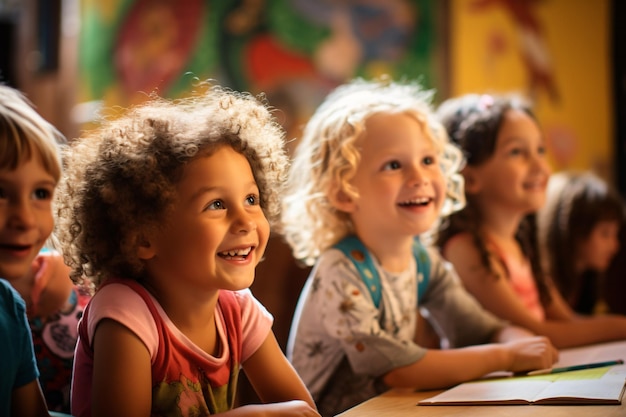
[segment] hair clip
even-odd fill
[[[494,100],[492,96],[490,95],[485,94],[481,95],[478,102],[478,106],[481,111],[483,110],[487,110],[489,108],[494,104]]]

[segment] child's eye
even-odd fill
[[[51,190],[44,188],[39,188],[34,191],[33,194],[34,199],[39,200],[48,200],[52,198],[52,194],[53,194]]]
[[[521,148],[513,148],[509,150],[509,155],[513,156],[517,156],[522,155],[524,154],[524,150]]]
[[[546,147],[542,145],[543,146],[539,146],[538,151],[537,149],[538,154],[543,155],[547,154],[546,153]]]
[[[396,170],[401,168],[401,165],[399,161],[395,160],[387,163],[383,166],[383,170]]]
[[[436,163],[436,157],[432,156],[427,156],[422,159],[422,163],[425,165],[432,165]]]
[[[246,197],[246,202],[247,204],[252,206],[261,204],[259,203],[260,199],[259,196],[254,194],[252,194]]]
[[[207,206],[208,211],[209,210],[224,210],[225,208],[224,202],[220,200],[216,200],[212,202]]]

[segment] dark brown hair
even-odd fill
[[[437,110],[437,115],[447,131],[451,141],[461,149],[469,166],[479,166],[489,159],[495,151],[497,138],[506,113],[512,110],[521,111],[536,119],[528,103],[518,96],[497,96],[470,94],[444,101]],[[466,195],[466,207],[450,215],[446,222],[441,224],[436,244],[443,249],[450,238],[460,233],[470,233],[481,256],[481,261],[487,270],[497,277],[491,266],[490,259],[491,254],[487,248],[484,236],[480,233],[481,213],[471,195]],[[547,306],[551,301],[545,276],[543,272],[537,234],[536,214],[529,214],[521,222],[515,236],[524,254],[529,260],[542,305]]]
[[[576,253],[580,243],[588,239],[595,226],[602,221],[614,221],[621,225],[625,217],[625,210],[623,198],[602,179],[591,172],[564,171],[553,175],[549,182],[547,202],[538,215],[539,236],[541,245],[544,250],[546,264],[545,269],[554,281],[565,298],[571,303],[580,295],[582,274],[577,274],[574,269],[574,264],[571,260]],[[601,271],[581,271],[597,274]]]
[[[175,201],[178,182],[187,164],[201,155],[209,155],[221,146],[229,146],[247,158],[260,192],[260,205],[271,224],[277,219],[280,207],[280,194],[288,163],[283,140],[283,131],[274,118],[267,103],[247,93],[241,93],[213,86],[204,93],[198,93],[179,100],[171,100],[154,96],[147,102],[125,110],[121,117],[107,121],[71,144],[66,153],[67,164],[63,180],[59,186],[57,230],[62,244],[65,261],[72,269],[71,279],[91,289],[97,288],[108,276],[141,280],[144,273],[144,262],[136,255],[142,233],[160,225],[163,216]]]

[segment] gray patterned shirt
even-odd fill
[[[417,269],[414,260],[406,271],[399,273],[386,273],[373,258],[380,277],[382,295],[380,307],[376,308],[368,290],[352,261],[337,249],[329,249],[319,258],[304,287],[297,306],[287,348],[288,357],[311,392],[322,415],[333,415],[388,390],[380,378],[393,369],[416,362],[428,351],[414,342],[418,310],[417,301]],[[488,343],[495,332],[501,329],[505,324],[482,308],[474,298],[466,292],[451,264],[442,259],[435,249],[427,249],[431,261],[429,285],[419,307],[427,310],[436,326],[440,328],[452,347]]]

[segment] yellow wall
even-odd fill
[[[527,83],[529,72],[522,58],[521,35],[525,29],[527,33],[538,33],[533,29],[539,27],[538,50],[544,50],[549,59],[549,67],[560,98],[552,100],[545,89],[538,89],[535,100],[535,110],[545,132],[551,160],[555,170],[567,168],[594,169],[606,177],[611,177],[613,144],[610,51],[610,9],[609,0],[549,0],[520,2],[512,0],[451,0],[450,15],[450,95],[457,95],[472,92],[505,92],[516,91],[528,93]],[[507,3],[523,3],[530,19],[515,19],[507,7]],[[533,17],[539,25],[519,24],[520,21],[532,22]],[[485,6],[477,10],[476,3],[480,3]]]

